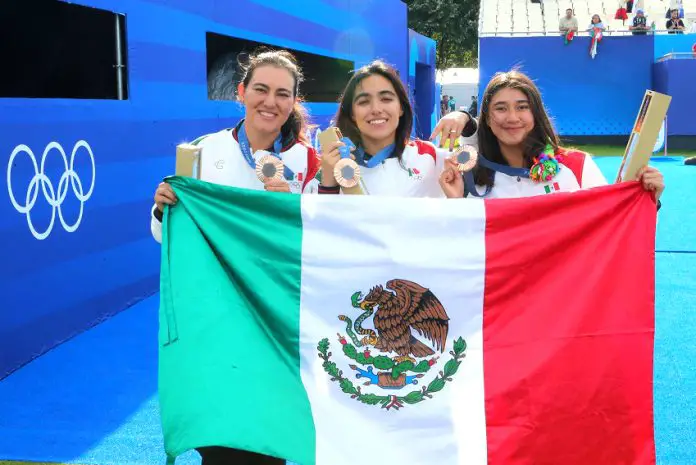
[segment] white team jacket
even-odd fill
[[[256,190],[264,190],[263,184],[257,177],[255,171],[245,160],[233,129],[226,129],[200,138],[196,144],[202,148],[201,155],[200,180],[223,185]],[[312,147],[297,141],[283,148],[281,152],[283,163],[293,171],[294,177],[288,181],[292,193],[309,193],[316,192],[319,183],[315,178],[320,165],[316,152]],[[151,231],[154,238],[161,243],[162,233],[162,224],[155,214],[156,206],[152,206],[151,215]],[[269,152],[260,150],[252,154],[256,161]]]

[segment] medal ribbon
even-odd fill
[[[237,134],[239,146],[246,161],[252,169],[256,170],[256,163],[254,159],[246,132],[244,127],[244,123],[242,123]],[[276,157],[282,161],[282,156],[280,155],[282,148],[282,135],[279,134],[274,142],[272,155]],[[288,168],[288,166],[284,164],[284,176],[286,180],[290,180],[294,179],[294,172]]]
[[[479,153],[478,162],[485,167],[490,169],[496,172],[500,172],[509,176],[524,178],[529,178],[530,170],[526,168],[517,168],[489,161]],[[486,186],[486,191],[482,194],[479,193],[476,187],[473,176],[473,170],[464,173],[465,186],[468,193],[476,197],[486,197],[490,192],[493,186]]]
[[[530,169],[526,168],[516,168],[506,165],[499,164],[488,160],[479,154],[479,163],[485,167],[490,169],[494,172],[500,172],[509,176],[523,178],[527,178],[537,183],[551,181],[556,175],[560,169],[558,157],[554,153],[553,147],[549,144],[547,144],[542,154],[534,159],[534,163]],[[472,195],[476,197],[484,197],[490,193],[492,186],[487,186],[484,194],[479,194],[475,185],[472,170],[464,174],[466,190]]]
[[[380,164],[386,160],[393,152],[395,144],[392,143],[382,149],[376,154],[369,159],[370,160],[365,161],[365,154],[364,149],[360,147],[356,149],[357,154],[356,159],[357,163],[368,168],[372,168]]]
[[[363,147],[357,147],[355,151],[356,153],[356,162],[360,165],[368,168],[372,168],[378,165],[388,158],[393,152],[395,144],[391,144],[385,147],[367,161],[365,161],[365,153]],[[339,140],[346,145],[339,147],[339,152],[342,159],[350,157],[351,149],[356,147],[349,138],[345,137]]]
[[[345,144],[344,146],[340,146],[339,149],[340,158],[343,159],[350,158],[351,150],[351,149],[355,147],[355,146],[349,138],[345,137],[344,137],[339,140]]]

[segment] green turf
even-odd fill
[[[44,462],[22,461],[12,461],[0,460],[0,465],[67,465],[65,464],[54,462]]]
[[[12,460],[0,460],[0,465],[66,465],[66,464],[55,462],[27,462]]]

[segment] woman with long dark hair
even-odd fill
[[[307,192],[313,188],[311,182],[317,173],[319,164],[316,152],[306,140],[307,126],[306,111],[300,102],[299,87],[303,79],[302,71],[293,55],[286,51],[262,51],[251,56],[243,68],[243,76],[237,88],[238,98],[245,108],[244,118],[233,128],[224,130],[198,138],[193,144],[202,148],[200,175],[201,180],[224,185],[259,190],[299,193]],[[151,231],[156,240],[161,241],[161,220],[164,204],[175,205],[176,197],[170,185],[164,182],[159,184],[155,194],[155,205],[152,210]],[[256,161],[269,154],[281,159],[285,168],[282,179],[272,178],[259,179],[256,172]]]
[[[347,85],[339,102],[339,109],[335,119],[335,125],[355,146],[352,154],[361,169],[361,186],[367,195],[392,195],[410,197],[443,197],[442,191],[438,184],[439,175],[444,167],[446,152],[437,150],[430,142],[411,139],[413,123],[413,113],[406,89],[395,69],[382,61],[376,60],[356,71]],[[339,141],[323,149],[321,157],[321,182],[318,190],[320,194],[340,194],[340,188],[334,176],[334,167],[341,157],[341,148],[346,146],[345,142]]]
[[[538,88],[526,75],[517,71],[496,74],[487,86],[482,100],[481,113],[478,123],[478,139],[479,155],[486,163],[479,162],[473,171],[473,182],[467,184],[456,168],[456,161],[448,159],[440,180],[444,192],[448,198],[460,198],[471,195],[479,197],[497,198],[523,197],[562,191],[572,191],[606,185],[607,181],[589,154],[562,147],[545,109]],[[659,207],[659,198],[664,188],[664,181],[661,173],[653,167],[645,167],[638,175],[645,189],[654,192]]]

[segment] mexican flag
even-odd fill
[[[558,183],[556,182],[554,182],[544,186],[545,193],[552,193],[556,192],[560,190],[560,187]]]
[[[298,195],[242,190],[177,177],[169,179],[180,201],[164,214],[161,273],[159,398],[166,451],[170,462],[186,450],[214,444],[280,457],[302,465],[461,465],[606,465],[655,463],[652,401],[654,314],[654,245],[656,209],[653,198],[634,181],[580,192],[507,200],[396,198],[360,196]]]
[[[602,40],[603,36],[602,30],[598,28],[593,28],[591,32],[590,55],[593,60],[596,57],[598,44]]]

